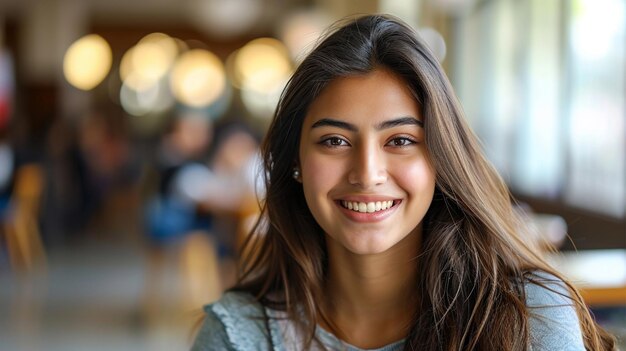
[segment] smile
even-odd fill
[[[349,201],[342,200],[338,202],[342,205],[341,206],[347,209],[351,210],[355,212],[366,213],[372,213],[381,211],[386,210],[394,206],[394,201],[391,200],[387,201],[367,202],[363,202]]]

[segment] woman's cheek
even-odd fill
[[[311,186],[321,191],[328,186],[326,183],[338,177],[337,173],[340,172],[340,165],[327,158],[316,156],[309,156],[304,162],[302,166],[302,170],[303,184]]]
[[[426,159],[421,158],[416,160],[399,163],[397,163],[394,171],[396,180],[399,186],[411,193],[417,193],[417,195],[421,195],[422,193],[429,194],[434,191],[435,183],[435,176],[434,171]]]

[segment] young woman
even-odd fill
[[[192,349],[197,350],[537,350],[613,350],[615,341],[594,323],[577,291],[546,263],[525,237],[524,223],[515,215],[507,188],[480,151],[479,144],[465,122],[454,93],[441,67],[425,45],[406,24],[388,16],[376,15],[354,19],[327,36],[300,65],[285,90],[263,146],[266,174],[266,195],[261,220],[246,245],[241,281],[218,302],[206,307],[206,318]]]

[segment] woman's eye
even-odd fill
[[[406,137],[396,137],[398,138],[394,138],[388,142],[387,146],[400,147],[406,146],[417,143],[416,142],[416,141]]]
[[[350,145],[343,139],[338,137],[329,137],[331,138],[327,138],[322,141],[322,144],[329,147],[335,147],[346,146]]]

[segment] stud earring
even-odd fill
[[[299,181],[300,177],[300,171],[296,168],[294,168],[293,173],[292,175],[295,180]]]

